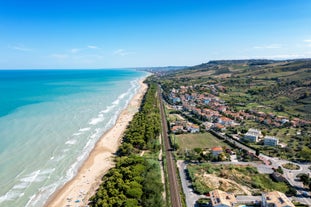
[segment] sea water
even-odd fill
[[[57,189],[73,177],[94,146],[96,142],[103,133],[113,126],[122,109],[124,109],[139,87],[139,80],[148,74],[139,71],[122,69],[114,70],[0,70],[0,206],[4,207],[19,206],[43,206],[49,196]]]

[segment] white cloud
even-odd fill
[[[117,49],[119,50],[115,50],[113,53],[114,55],[125,56],[132,54],[136,54],[133,52],[129,52],[123,49]]]
[[[77,48],[73,48],[69,51],[72,53],[77,53],[81,51],[81,49]]]
[[[25,52],[34,51],[30,48],[28,48],[23,46],[17,45],[12,45],[14,46],[9,46],[9,48],[15,50]]]
[[[90,49],[99,49],[97,46],[91,45],[86,46]]]
[[[282,48],[282,45],[280,44],[272,44],[268,45],[256,46],[252,47],[255,49],[275,49]]]
[[[304,42],[311,43],[311,39],[307,39],[305,40],[304,41]]]

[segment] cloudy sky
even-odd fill
[[[3,1],[0,4],[0,69],[47,68],[106,68],[181,65],[194,65],[217,59],[239,59],[254,58],[287,59],[311,57],[311,0],[177,0],[86,0],[29,0],[25,1],[17,0]]]

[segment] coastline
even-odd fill
[[[102,135],[89,155],[80,168],[75,176],[57,191],[53,193],[44,206],[49,207],[70,206],[74,204],[77,206],[86,206],[90,197],[95,194],[96,189],[100,186],[102,176],[111,168],[114,166],[113,160],[114,154],[118,149],[123,134],[127,126],[132,119],[134,115],[138,110],[141,104],[142,99],[147,89],[147,85],[143,83],[144,79],[139,80],[140,86],[136,94],[132,98],[127,106],[120,114],[114,126]]]

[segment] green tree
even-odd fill
[[[309,147],[305,146],[304,146],[299,154],[301,158],[302,159],[306,161],[311,161],[311,149]]]

